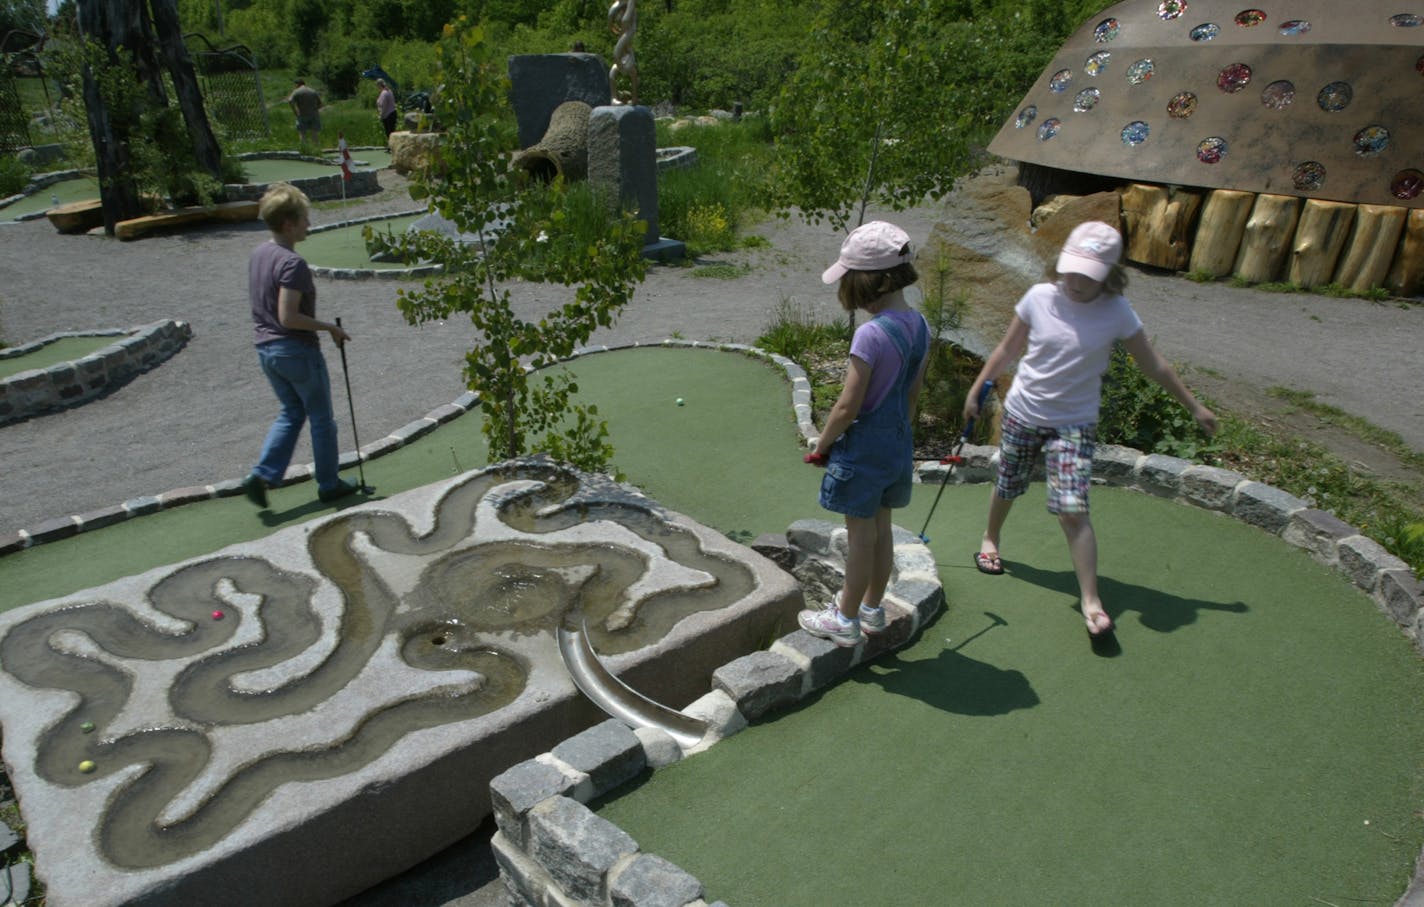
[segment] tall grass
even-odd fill
[[[735,249],[739,244],[742,230],[766,215],[761,205],[772,156],[769,126],[764,118],[750,117],[738,122],[725,122],[716,126],[691,126],[675,131],[659,123],[658,147],[689,146],[697,150],[697,164],[691,168],[662,172],[658,178],[660,233],[687,243],[689,257],[696,258],[710,253]]]

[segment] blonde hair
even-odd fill
[[[838,289],[838,298],[844,310],[849,312],[867,308],[881,297],[914,284],[918,279],[918,275],[912,263],[906,262],[885,270],[869,271],[849,270],[840,278]]]
[[[1120,262],[1112,265],[1108,274],[1102,283],[1103,292],[1113,295],[1122,295],[1128,286],[1129,276],[1125,267]],[[1048,282],[1055,283],[1064,275],[1056,269],[1057,257],[1055,256],[1047,265],[1045,269],[1045,278]]]
[[[298,218],[310,209],[310,199],[300,190],[286,182],[278,182],[270,185],[259,201],[259,215],[268,228],[274,232],[280,230],[285,224]]]

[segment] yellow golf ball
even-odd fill
[[[78,765],[78,770],[82,773],[91,773],[95,771],[97,765],[91,760],[83,760]]]

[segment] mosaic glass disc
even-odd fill
[[[1353,91],[1349,83],[1338,81],[1326,85],[1318,94],[1317,101],[1320,107],[1327,112],[1337,112],[1346,108],[1350,103],[1353,97]]]
[[[1163,0],[1158,7],[1158,15],[1162,20],[1167,21],[1173,20],[1184,14],[1188,8],[1188,4],[1183,0]]]
[[[1055,73],[1050,79],[1049,86],[1050,90],[1056,93],[1060,93],[1066,90],[1071,84],[1073,77],[1071,70],[1067,69],[1062,69]]]
[[[1172,118],[1184,119],[1190,117],[1195,111],[1197,104],[1197,96],[1190,92],[1182,92],[1172,97],[1167,106],[1167,112]]]
[[[1128,82],[1135,85],[1143,83],[1152,77],[1155,72],[1155,65],[1151,59],[1140,59],[1131,64],[1127,69],[1126,76]]]
[[[1318,162],[1308,161],[1297,166],[1294,170],[1292,177],[1294,186],[1297,190],[1306,191],[1312,191],[1320,189],[1324,182],[1326,174],[1326,168]]]
[[[1264,11],[1257,9],[1247,9],[1238,13],[1234,20],[1237,25],[1244,28],[1254,27],[1264,22],[1267,17]]]
[[[1418,27],[1424,24],[1424,16],[1411,13],[1404,13],[1391,16],[1389,24],[1395,27],[1410,28]]]
[[[1295,89],[1293,84],[1288,81],[1282,80],[1270,83],[1262,92],[1261,99],[1263,105],[1269,109],[1280,110],[1290,106],[1295,96]]]
[[[1363,157],[1370,157],[1382,153],[1390,144],[1390,135],[1388,129],[1379,125],[1371,125],[1361,130],[1355,134],[1353,141],[1355,153]]]
[[[1390,191],[1393,196],[1402,200],[1411,200],[1419,196],[1424,189],[1424,173],[1416,169],[1407,169],[1395,175],[1391,182]]]
[[[1111,53],[1104,51],[1100,51],[1092,55],[1085,61],[1084,70],[1088,75],[1096,77],[1106,70],[1110,61]]]
[[[1219,35],[1221,30],[1217,24],[1213,23],[1204,23],[1193,28],[1190,33],[1191,40],[1198,42],[1204,42],[1211,41]]]
[[[1133,146],[1141,145],[1147,140],[1150,130],[1149,125],[1143,121],[1135,121],[1128,124],[1122,129],[1121,138],[1124,145]]]
[[[1214,136],[1202,140],[1197,147],[1197,156],[1200,161],[1207,164],[1215,164],[1222,160],[1229,148],[1224,138]]]
[[[1024,128],[1033,122],[1037,115],[1037,110],[1036,106],[1031,105],[1022,109],[1018,114],[1015,123],[1016,128]]]
[[[1038,137],[1040,141],[1047,141],[1055,137],[1059,132],[1061,128],[1061,121],[1056,118],[1050,118],[1042,123],[1038,130]]]
[[[1282,24],[1279,29],[1279,33],[1283,36],[1291,37],[1306,34],[1311,30],[1311,22],[1304,20],[1291,20]]]
[[[1115,39],[1120,34],[1120,27],[1117,19],[1112,18],[1108,18],[1099,23],[1094,30],[1095,40],[1099,43],[1107,43]]]
[[[1095,87],[1090,87],[1079,92],[1075,98],[1074,107],[1075,112],[1085,112],[1094,108],[1098,103],[1100,99],[1101,93],[1099,89]]]
[[[1233,63],[1220,71],[1217,81],[1217,85],[1222,92],[1230,94],[1238,92],[1245,88],[1252,78],[1252,69],[1245,63]]]

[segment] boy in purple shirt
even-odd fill
[[[255,249],[249,261],[249,296],[259,362],[282,408],[270,428],[257,465],[243,483],[244,494],[257,506],[267,508],[267,489],[282,481],[304,422],[309,421],[319,500],[327,503],[352,493],[359,487],[338,477],[339,455],[328,373],[317,333],[326,331],[339,346],[352,339],[339,325],[315,319],[316,289],[308,264],[294,251],[295,244],[306,238],[309,225],[309,201],[301,191],[286,183],[273,184],[259,202],[259,214],[272,232],[272,238]]]

